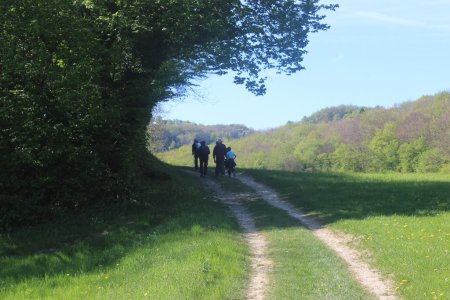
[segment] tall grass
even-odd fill
[[[406,299],[448,299],[450,295],[450,261],[449,257],[450,237],[450,175],[422,174],[334,174],[247,170],[257,179],[269,185],[280,193],[281,197],[313,216],[319,218],[328,226],[355,235],[354,244],[363,251],[368,249],[367,260],[382,271],[387,276],[393,277],[398,293]]]
[[[170,175],[163,180],[149,181],[148,201],[138,201],[132,205],[120,205],[94,209],[29,228],[24,228],[0,235],[0,299],[6,299],[224,299],[244,299],[249,268],[248,249],[241,237],[240,229],[221,204],[211,201],[211,196],[203,190],[198,181],[178,172],[166,170]]]

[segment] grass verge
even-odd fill
[[[338,174],[304,173],[275,171],[247,170],[251,175],[278,191],[281,197],[313,216],[319,218],[328,226],[351,234],[355,236],[355,247],[369,251],[368,261],[388,276],[394,276],[397,292],[406,299],[448,299],[450,295],[449,285],[450,281],[450,261],[449,257],[450,233],[450,201],[449,197],[450,187],[450,176],[441,174]]]
[[[160,182],[149,181],[148,201],[139,201],[131,205],[98,208],[48,223],[0,234],[0,299],[6,299],[210,299],[244,299],[249,268],[248,249],[241,237],[238,226],[220,203],[211,201],[210,195],[204,192],[196,179],[167,167],[164,171],[170,175]]]

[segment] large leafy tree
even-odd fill
[[[235,81],[257,95],[265,93],[263,70],[271,68],[288,75],[301,70],[309,33],[328,29],[327,25],[322,23],[321,9],[335,9],[335,5],[322,5],[316,0],[257,0],[253,1],[191,0],[1,0],[0,5],[0,95],[1,103],[0,174],[1,184],[0,215],[4,216],[3,223],[16,222],[33,216],[37,218],[51,211],[79,206],[98,199],[126,199],[140,175],[143,154],[146,146],[145,134],[151,110],[156,104],[183,92],[192,79],[210,73],[223,74],[231,70],[235,75]]]

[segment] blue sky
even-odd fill
[[[232,75],[218,76],[211,76],[204,80],[197,82],[199,86],[183,99],[176,99],[161,106],[162,116],[166,119],[179,119],[207,125],[220,124],[243,124],[256,129],[266,129],[281,126],[290,121],[298,121],[314,112],[323,108],[345,104],[391,107],[396,104],[417,99],[424,95],[431,95],[443,91],[450,91],[450,0],[335,0],[341,6],[334,12],[329,12],[325,22],[332,27],[327,31],[311,34],[309,38],[310,42],[303,63],[306,69],[291,76],[279,75],[269,72],[269,78],[266,85],[268,90],[265,96],[254,96],[242,86],[233,85]]]

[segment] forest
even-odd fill
[[[315,113],[299,122],[290,122],[285,126],[262,132],[257,132],[236,141],[225,140],[226,144],[232,146],[238,156],[237,160],[239,167],[246,168],[300,171],[342,171],[365,172],[416,172],[420,173],[437,172],[450,172],[450,93],[442,92],[429,96],[424,96],[417,100],[403,103],[388,109],[380,107],[370,108],[347,106],[340,106],[333,108],[326,108]],[[190,152],[183,147],[176,151],[158,154],[163,160],[178,164],[191,165]]]

